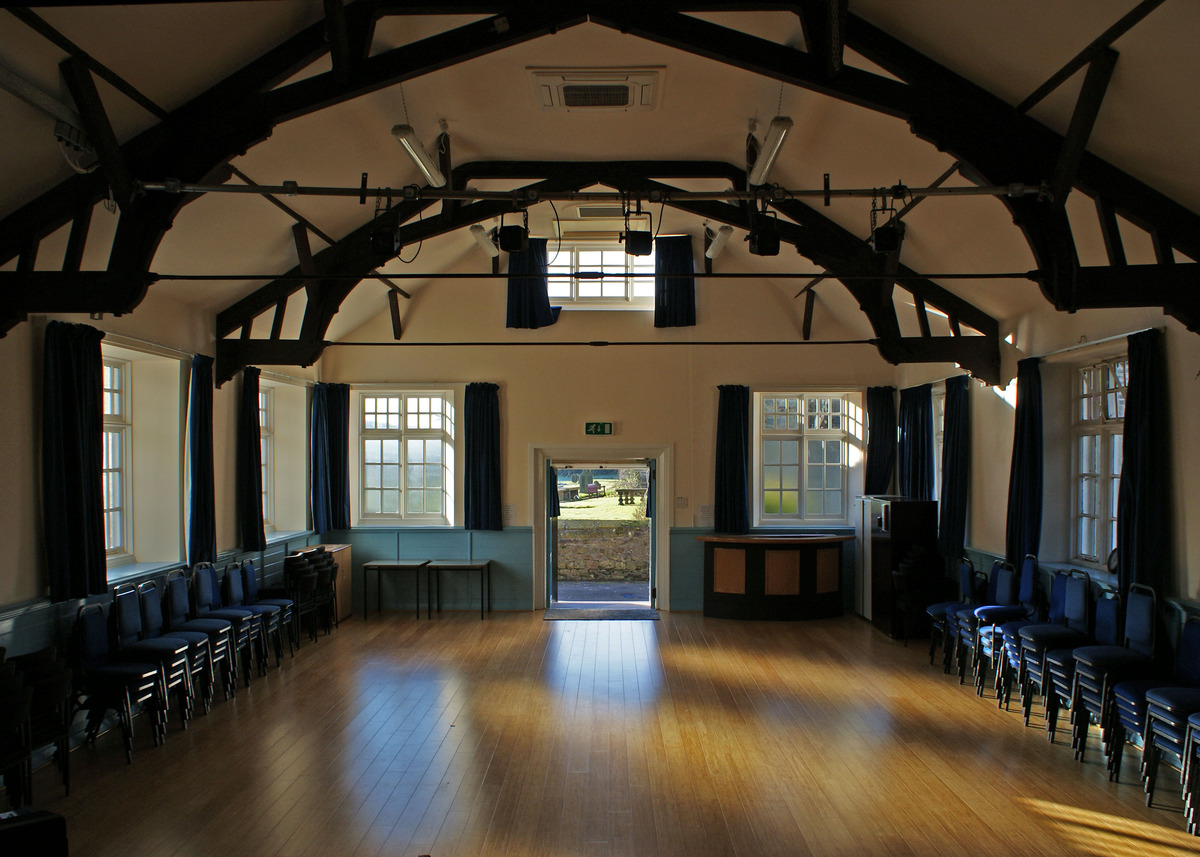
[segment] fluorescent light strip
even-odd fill
[[[479,224],[474,224],[469,227],[469,231],[480,247],[487,255],[494,258],[499,255],[499,250],[483,226]]]
[[[771,122],[766,133],[757,161],[749,173],[748,180],[751,185],[760,185],[765,183],[768,174],[781,149],[785,138],[793,126],[793,122],[789,117],[777,116]]]
[[[407,152],[425,178],[429,186],[439,188],[445,186],[446,180],[435,161],[424,149],[411,125],[394,125],[391,131],[392,134]]]
[[[705,256],[711,260],[715,260],[722,251],[725,245],[732,235],[733,227],[728,224],[722,224],[713,236],[709,245],[705,252]]]

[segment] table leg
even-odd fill
[[[365,565],[362,568],[362,595],[364,610],[364,622],[368,617],[368,611],[367,582],[367,569]]]
[[[420,569],[418,568],[414,570],[415,596],[415,607],[416,617],[419,621],[420,613],[419,607],[420,573]]]
[[[485,603],[484,588],[484,569],[480,568],[480,588],[481,610],[481,620],[484,620],[484,607]]]
[[[487,576],[487,611],[488,613],[492,612],[492,593],[490,569],[490,561],[485,565],[484,570]]]

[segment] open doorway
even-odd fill
[[[625,606],[655,606],[652,511],[653,459],[621,459],[605,461],[552,461],[547,472],[547,526],[549,564],[547,603],[580,609]]]

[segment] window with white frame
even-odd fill
[[[805,521],[841,521],[846,519],[849,496],[850,438],[862,436],[862,411],[859,402],[842,393],[798,392],[763,392],[755,394],[754,471],[755,501],[755,524],[762,526],[795,524]]]
[[[1072,402],[1074,446],[1073,464],[1074,512],[1073,545],[1075,559],[1104,564],[1109,553],[1117,544],[1117,508],[1123,448],[1123,425],[1128,374],[1128,359],[1122,356],[1079,367],[1075,379]]]
[[[274,442],[273,429],[274,425],[273,390],[269,387],[260,387],[258,402],[260,437],[260,457],[263,519],[265,532],[274,531]]]
[[[454,465],[453,444],[455,415],[452,395],[445,391],[366,393],[360,398],[360,519],[373,522],[408,521],[449,524],[452,518]]]
[[[118,558],[131,554],[129,526],[130,516],[129,504],[130,490],[129,448],[132,442],[130,387],[130,364],[124,361],[105,359],[102,363],[103,446],[102,455],[102,494],[106,555],[111,558]]]
[[[655,258],[653,253],[645,256],[630,256],[619,243],[563,243],[548,263],[548,293],[551,300],[562,305],[592,308],[653,308]]]
[[[942,455],[944,440],[944,426],[946,393],[944,381],[933,386],[931,398],[933,415],[934,498],[940,502],[942,478]]]

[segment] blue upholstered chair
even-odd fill
[[[200,632],[208,636],[210,669],[215,677],[219,669],[225,698],[230,698],[236,693],[236,654],[233,648],[232,635],[232,624],[229,620],[215,617],[190,618],[191,610],[187,580],[182,569],[168,572],[165,582],[166,596],[163,602],[164,627],[169,631]]]
[[[223,606],[232,609],[244,609],[253,613],[257,619],[264,649],[269,641],[273,642],[278,666],[282,661],[282,653],[281,608],[273,605],[248,603],[245,597],[243,585],[243,575],[241,567],[235,563],[226,566],[222,584],[222,596]]]
[[[1044,697],[1051,689],[1050,679],[1045,660],[1047,652],[1086,644],[1090,639],[1092,620],[1089,577],[1083,571],[1073,570],[1068,575],[1064,596],[1063,624],[1033,624],[1020,629],[1023,680],[1021,690],[1023,721],[1028,726],[1034,692],[1038,690]]]
[[[1087,719],[1089,715],[1080,697],[1081,689],[1080,681],[1098,684],[1095,693],[1097,706],[1107,697],[1103,686],[1103,676],[1096,676],[1096,669],[1085,670],[1083,675],[1076,675],[1079,659],[1091,665],[1100,651],[1124,651],[1120,644],[1121,601],[1116,592],[1102,589],[1098,594],[1093,613],[1093,629],[1091,638],[1081,646],[1073,646],[1047,651],[1045,658],[1046,668],[1049,675],[1049,687],[1046,696],[1045,725],[1048,738],[1052,744],[1056,736],[1059,709],[1069,707],[1073,748],[1077,734],[1074,727],[1078,719]],[[1096,711],[1103,723],[1108,711],[1106,707],[1103,713]],[[1107,738],[1109,731],[1106,725],[1102,731],[1102,741]]]
[[[260,591],[257,570],[252,560],[247,559],[242,561],[240,568],[243,587],[243,599],[246,604],[273,606],[280,609],[279,623],[282,628],[287,630],[289,655],[294,657],[294,649],[298,642],[298,631],[295,622],[296,617],[293,599]]]
[[[951,601],[943,601],[928,605],[926,609],[931,629],[929,657],[932,666],[937,647],[940,643],[943,649],[943,671],[948,673],[953,655],[952,640],[957,641],[956,615],[958,610],[964,607],[977,605],[979,601],[978,594],[983,583],[982,574],[977,574],[970,559],[964,556],[959,564],[959,599]]]
[[[184,640],[188,643],[187,655],[192,691],[193,711],[198,698],[206,714],[211,710],[215,682],[210,653],[209,637],[205,632],[180,628],[174,629],[168,634],[165,629],[164,607],[156,581],[147,581],[137,585],[137,593],[139,598],[144,639],[156,639],[164,637]]]
[[[228,620],[232,625],[231,638],[233,657],[240,662],[244,683],[249,686],[256,661],[260,673],[265,673],[265,648],[262,643],[259,621],[252,611],[239,608],[223,608],[216,572],[211,563],[198,563],[193,570],[192,580],[194,613],[196,618],[211,618]]]
[[[118,659],[154,663],[160,666],[164,700],[168,700],[172,689],[177,693],[182,727],[186,729],[191,713],[194,696],[188,659],[189,642],[181,638],[171,637],[146,638],[142,622],[140,602],[135,585],[131,583],[113,587],[111,615]]]

